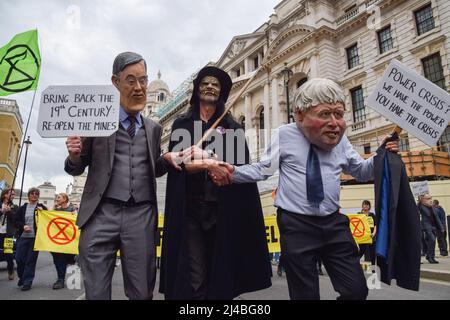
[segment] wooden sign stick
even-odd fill
[[[209,137],[213,130],[215,130],[218,125],[223,118],[231,109],[237,101],[242,95],[256,77],[261,70],[265,69],[265,65],[261,65],[256,71],[247,81],[232,101],[224,111],[223,113],[214,123],[205,133],[201,139],[196,143],[196,147],[202,148],[201,147],[202,143],[209,138]]]

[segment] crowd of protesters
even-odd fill
[[[54,208],[49,208],[39,201],[40,193],[39,189],[33,187],[28,190],[28,201],[19,207],[13,203],[15,196],[14,189],[10,188],[3,190],[1,194],[0,225],[0,246],[3,259],[7,262],[8,280],[12,282],[15,278],[15,273],[14,260],[16,261],[17,271],[18,285],[22,291],[27,291],[32,288],[39,252],[34,250],[34,247],[37,231],[36,215],[38,210],[46,210],[63,211],[77,213],[76,207],[70,203],[68,195],[64,193],[59,193],[56,198]],[[61,289],[65,287],[65,279],[67,264],[75,264],[75,256],[61,253],[51,253],[56,268],[57,280],[53,285],[53,289]],[[11,248],[7,247],[6,243],[13,244]]]

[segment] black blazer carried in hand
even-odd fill
[[[381,274],[381,281],[390,284],[392,279],[396,279],[397,285],[403,288],[416,291],[419,289],[420,271],[421,249],[421,230],[418,209],[411,191],[404,163],[399,155],[388,151],[383,148],[379,148],[374,159],[374,168],[375,206],[379,225],[381,214],[382,180],[384,167],[384,163],[386,156],[388,163],[388,169],[390,173],[390,196],[388,217],[389,225],[389,245],[388,258],[377,257],[377,264],[380,268]],[[377,233],[379,236],[380,232],[378,229]]]

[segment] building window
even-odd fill
[[[364,154],[369,154],[371,153],[371,149],[370,144],[366,144],[365,146],[364,144]]]
[[[359,65],[359,60],[358,49],[357,44],[354,44],[354,45],[346,49],[347,53],[348,70],[349,69],[351,69]]]
[[[363,90],[361,86],[358,87],[351,90],[351,95],[353,110],[354,123],[356,123],[365,120],[366,115],[365,114],[365,108],[364,103]]]
[[[259,59],[257,55],[253,60],[254,68],[255,71],[259,66]]]
[[[301,79],[297,82],[296,87],[297,85],[297,89],[306,82],[307,82],[308,78],[306,77]]]
[[[261,108],[261,110],[259,114],[259,149],[264,148],[265,143],[264,140],[264,130],[265,126],[264,117],[264,108]]]
[[[450,157],[450,126],[447,126],[443,134],[437,143],[438,149],[439,151],[448,152],[448,153]]]
[[[159,93],[158,95],[158,99],[156,99],[160,102],[163,102],[165,98],[165,97],[164,93]]]
[[[356,8],[356,4],[354,4],[352,5],[346,9],[345,8],[344,13],[347,13],[355,9]]]
[[[389,26],[378,32],[378,37],[380,54],[382,54],[392,49],[393,49],[393,41],[391,31],[391,27]]]
[[[435,28],[435,23],[433,15],[433,11],[430,3],[428,5],[418,10],[414,13],[416,22],[417,30],[418,35],[421,35]]]
[[[239,77],[241,75],[240,68],[235,70],[236,76],[237,77]]]
[[[399,142],[399,151],[402,152],[406,152],[410,150],[409,139],[408,135],[403,135],[405,136],[401,136]]]
[[[422,63],[424,71],[424,76],[429,80],[438,86],[445,90],[446,90],[445,81],[441,59],[439,52],[427,57],[422,59]]]
[[[11,136],[10,141],[8,156],[8,160],[9,159],[11,160],[13,152],[15,146],[14,144],[14,140]]]

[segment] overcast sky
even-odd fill
[[[179,84],[196,70],[210,61],[217,61],[233,37],[237,35],[251,33],[269,19],[279,0],[129,0],[125,1],[113,0],[88,0],[82,1],[46,0],[34,1],[0,0],[0,46],[5,45],[15,34],[37,28],[39,35],[42,65],[39,84],[28,133],[32,142],[29,150],[24,185],[24,190],[41,184],[46,180],[57,186],[57,192],[65,192],[66,187],[73,179],[63,171],[63,163],[67,153],[63,139],[43,139],[36,132],[39,104],[41,92],[50,85],[109,84],[111,73],[112,62],[117,54],[124,51],[134,51],[142,54],[147,61],[150,80],[154,80],[159,69],[163,79],[173,91]],[[33,91],[4,97],[17,100],[25,126],[33,97]],[[23,161],[21,161],[15,186],[20,188],[22,176]]]

